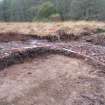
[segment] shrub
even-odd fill
[[[69,18],[70,7],[71,3],[73,0],[52,0],[52,1],[56,8],[61,17],[62,20],[65,20]]]
[[[49,19],[53,21],[61,21],[61,18],[59,13],[55,13],[57,14],[52,14],[50,17],[49,15]]]
[[[38,7],[39,11],[39,13],[38,17],[41,18],[47,18],[51,15],[55,13],[57,13],[56,9],[55,9],[53,4],[49,1],[47,2],[46,2],[42,4]]]

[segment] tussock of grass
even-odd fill
[[[105,32],[105,23],[103,22],[87,21],[67,21],[65,22],[38,22],[28,23],[30,22],[22,23],[0,23],[0,33],[18,33],[30,35],[46,36],[57,35],[60,29],[61,30],[66,31],[64,32],[70,35],[72,34],[77,35],[81,35],[81,33],[91,33],[89,34],[93,33],[102,32],[104,30]]]

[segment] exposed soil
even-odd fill
[[[94,45],[89,43],[76,41],[72,41],[67,43],[68,42],[50,42],[38,40],[29,40],[24,42],[20,41],[3,42],[0,45],[0,69],[2,70],[4,68],[9,66],[20,62],[21,63],[30,58],[32,58],[39,55],[46,54],[60,54],[72,57],[80,58],[84,59],[90,63],[91,63],[96,66],[99,67],[99,66],[104,69],[105,65],[105,56],[104,58],[105,52],[105,48],[104,46]]]
[[[105,78],[101,77],[100,77],[95,73],[99,70],[97,68],[96,70],[93,66],[86,64],[83,60],[79,60],[75,58],[69,58],[64,56],[54,55],[51,55],[47,56],[42,56],[41,59],[37,58],[31,61],[27,62],[23,64],[13,66],[6,69],[0,73],[0,105],[105,105]]]
[[[100,37],[97,35],[94,36],[92,35],[89,36],[85,34],[78,37],[70,36],[66,36],[65,33],[58,34],[61,36],[51,37],[50,36],[51,40],[50,40],[44,36],[44,38],[37,37],[37,38],[30,36],[25,36],[14,34],[9,34],[1,34],[0,45],[0,101],[0,105],[105,105],[105,53],[104,36]],[[58,40],[55,42],[50,42],[55,40],[56,38]],[[67,42],[66,38],[69,39]]]

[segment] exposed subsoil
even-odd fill
[[[70,38],[68,42],[67,40],[63,41],[61,40],[67,39],[62,36],[58,41],[49,42],[51,41],[51,40],[44,38],[43,40],[39,38],[41,40],[32,39],[32,37],[23,37],[22,39],[20,35],[18,39],[17,40],[17,36],[12,37],[9,39],[7,41],[5,35],[2,35],[1,41],[0,44],[0,75],[0,105],[105,105],[105,56],[104,37],[101,37],[102,41],[101,40],[96,43],[95,42],[97,38],[99,39],[97,35],[96,34],[94,39],[92,34],[89,38],[86,34],[86,36],[82,36],[79,38]]]
[[[100,69],[96,69],[92,66],[87,64],[82,60],[79,60],[75,58],[69,58],[64,56],[56,55],[51,55],[47,56],[43,56],[39,59],[40,58],[35,58],[34,60],[18,65],[13,66],[6,69],[0,73],[0,105],[105,105],[105,79],[104,77],[100,77],[95,73]]]

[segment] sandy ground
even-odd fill
[[[105,78],[103,77],[99,77],[97,74],[98,69],[95,68],[90,65],[86,64],[83,60],[80,60],[75,58],[71,58],[63,56],[57,55],[48,55],[50,56],[46,56],[33,59],[35,60],[29,61],[19,65],[15,65],[6,69],[5,70],[0,72],[0,105],[105,105]]]

